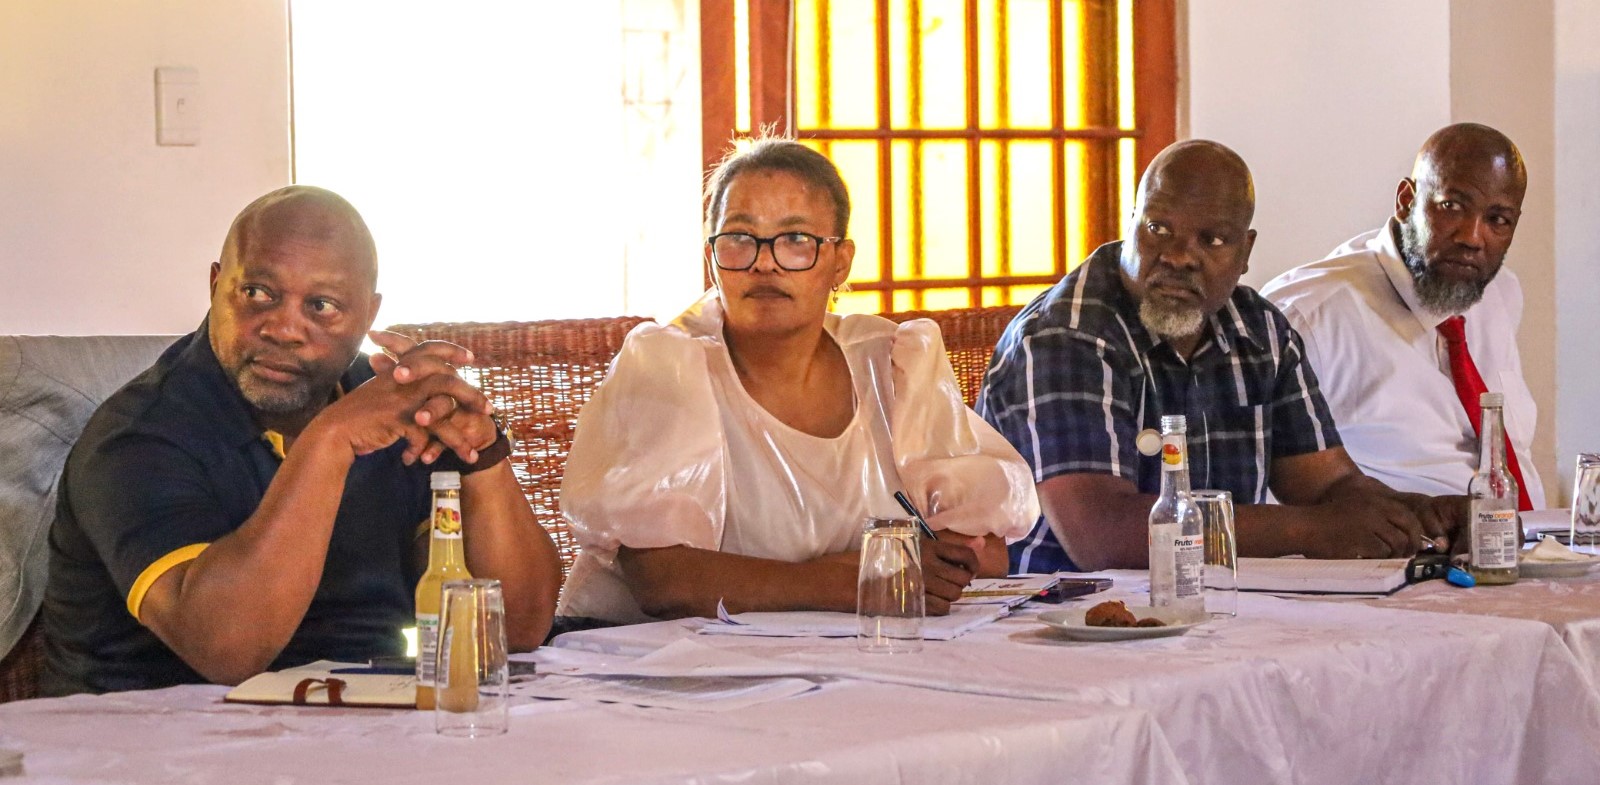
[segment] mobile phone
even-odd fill
[[[1056,585],[1040,593],[1035,599],[1044,603],[1058,604],[1070,599],[1096,593],[1110,589],[1113,583],[1111,578],[1069,578],[1060,580]]]

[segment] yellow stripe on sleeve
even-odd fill
[[[286,459],[286,453],[284,445],[284,437],[279,432],[269,430],[264,432],[263,437],[270,445],[275,455],[281,460]]]
[[[131,615],[138,621],[143,600],[150,587],[161,577],[172,568],[196,559],[209,545],[209,543],[199,543],[182,547],[162,556],[142,571],[135,581],[127,597],[127,607]]]

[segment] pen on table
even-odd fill
[[[911,515],[921,530],[929,539],[938,540],[937,536],[921,514],[908,498],[903,491],[897,491],[893,494],[895,499],[907,513]]]

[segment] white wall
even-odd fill
[[[1558,344],[1556,368],[1556,411],[1553,418],[1545,418],[1541,424],[1553,422],[1557,432],[1557,467],[1561,473],[1561,499],[1569,500],[1575,453],[1600,451],[1600,363],[1597,359],[1596,340],[1600,335],[1600,219],[1600,149],[1600,31],[1600,4],[1590,0],[1556,0],[1555,65],[1555,327]]]
[[[1295,0],[1189,0],[1187,44],[1188,129],[1190,137],[1214,139],[1235,148],[1251,166],[1257,186],[1256,245],[1246,283],[1260,286],[1282,271],[1319,258],[1351,236],[1378,227],[1392,211],[1395,185],[1408,173],[1418,145],[1429,133],[1450,122],[1449,0]]]
[[[1540,409],[1539,430],[1533,447],[1534,457],[1552,503],[1564,498],[1557,472],[1556,315],[1553,305],[1556,284],[1555,143],[1555,81],[1554,56],[1556,27],[1554,0],[1520,0],[1512,6],[1500,0],[1453,0],[1450,21],[1452,122],[1476,121],[1498,128],[1516,142],[1528,169],[1528,186],[1512,248],[1507,255],[1507,266],[1517,272],[1524,292],[1525,308],[1519,336],[1524,376]]]
[[[206,266],[215,259],[232,216],[253,197],[289,182],[287,0],[6,0],[0,3],[0,279],[0,333],[175,333],[193,330],[206,310]],[[198,147],[159,147],[155,144],[153,74],[157,65],[198,67],[202,84],[202,141]]]
[[[1521,224],[1506,262],[1522,280],[1527,305],[1519,339],[1527,379],[1541,411],[1534,457],[1552,502],[1565,501],[1572,454],[1581,447],[1600,450],[1600,374],[1586,347],[1600,330],[1599,226],[1591,219],[1600,197],[1600,63],[1593,44],[1600,32],[1600,5],[1590,0],[1365,0],[1290,2],[1271,0],[1191,0],[1187,5],[1187,82],[1189,135],[1230,143],[1251,163],[1258,187],[1258,241],[1246,283],[1258,286],[1283,270],[1317,258],[1353,234],[1377,227],[1391,212],[1395,183],[1407,173],[1418,145],[1434,130],[1453,121],[1478,121],[1500,128],[1517,142],[1528,164],[1530,183]]]

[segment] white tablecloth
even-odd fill
[[[1407,586],[1390,597],[1362,602],[1377,607],[1531,620],[1544,623],[1553,628],[1585,668],[1596,685],[1600,685],[1600,576],[1551,579],[1523,579],[1515,584],[1504,586],[1485,586],[1463,589],[1438,580]]]
[[[1190,780],[1197,783],[1593,783],[1600,777],[1600,701],[1573,655],[1547,624],[1243,595],[1238,619],[1204,625],[1182,637],[1113,643],[1077,643],[1064,640],[1023,613],[952,642],[928,642],[918,656],[858,654],[852,641],[697,637],[697,642],[746,654],[803,662],[866,679],[960,691],[1045,699],[1065,709],[1084,705],[1143,708],[1154,715]],[[558,645],[601,651],[645,653],[693,632],[694,621],[661,623],[564,635]]]
[[[1206,624],[1179,638],[1113,643],[1070,643],[1022,614],[952,642],[928,642],[920,655],[864,655],[849,641],[695,636],[695,643],[848,677],[796,698],[717,714],[556,701],[520,710],[508,736],[474,741],[436,737],[428,713],[229,705],[219,702],[224,688],[198,686],[107,696],[31,701],[0,706],[0,747],[22,749],[31,781],[67,783],[431,783],[878,782],[909,783],[1588,783],[1600,780],[1600,699],[1573,653],[1546,621],[1244,596],[1239,619]],[[561,645],[635,657],[692,634],[693,621],[664,623],[564,635]],[[1130,596],[1142,576],[1121,575],[1118,590]],[[1393,603],[1419,601],[1426,591],[1390,599]]]
[[[29,783],[177,783],[291,785],[334,783],[409,785],[524,783],[965,783],[1181,783],[1187,782],[1159,729],[1144,711],[1087,706],[1070,707],[860,682],[837,682],[796,698],[726,713],[703,713],[577,702],[552,702],[517,710],[507,736],[468,740],[435,736],[430,712],[252,706],[221,703],[225,687],[195,686],[116,695],[28,701],[0,706],[0,748],[22,749]]]

